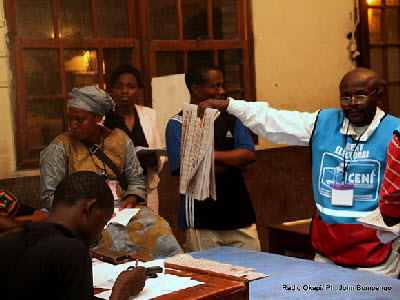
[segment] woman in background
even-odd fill
[[[143,78],[141,72],[133,66],[127,65],[122,65],[115,69],[111,74],[106,88],[116,104],[114,111],[110,111],[106,116],[104,123],[105,126],[111,129],[118,128],[124,131],[132,141],[135,147],[139,146],[149,148],[163,148],[160,135],[156,112],[155,110],[148,107],[142,106],[143,88]],[[148,153],[138,152],[137,155],[146,180],[147,196],[147,206],[154,210],[158,215],[158,193],[159,173],[162,169],[165,158],[157,156],[154,152]]]

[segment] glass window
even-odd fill
[[[151,34],[153,40],[175,40],[179,39],[178,19],[177,10],[177,0],[150,0],[149,5],[150,20]]]
[[[224,75],[225,89],[229,90],[230,89],[237,89],[243,87],[242,80],[242,50],[219,50],[218,55],[219,67],[224,71]]]
[[[370,51],[370,68],[376,72],[378,73],[380,79],[383,79],[384,77],[383,64],[383,49],[381,48],[371,48]]]
[[[24,49],[23,54],[24,86],[26,95],[29,96],[52,95],[61,94],[60,85],[59,56],[57,50],[43,49]]]
[[[129,37],[129,26],[128,17],[127,0],[103,0],[99,1],[96,1],[98,32],[99,37],[108,38],[123,38]]]
[[[389,81],[395,81],[400,80],[400,48],[398,47],[389,47],[387,50],[387,58],[389,63],[388,64],[388,77]]]
[[[54,37],[54,29],[52,15],[51,1],[45,0],[20,0],[15,2],[16,17],[19,38],[20,37],[52,38]]]
[[[244,100],[245,98],[245,93],[243,92],[231,92],[227,91],[226,94],[226,98],[229,97],[231,97],[237,100]]]
[[[114,69],[120,65],[133,65],[133,59],[132,55],[133,51],[133,48],[104,48],[103,51],[103,55],[104,61],[103,66],[103,70],[106,75],[106,84],[107,82],[108,77]]]
[[[400,101],[389,101],[389,108],[390,114],[391,114],[399,118],[400,116]],[[388,87],[388,91],[389,95],[388,95],[390,99],[400,99],[400,85],[392,85]]]
[[[389,5],[399,5],[400,4],[400,0],[386,0],[386,4]]]
[[[370,9],[372,8],[368,9],[368,15],[369,35],[369,39],[371,43],[377,43],[382,41],[381,19],[381,10],[379,9]]]
[[[207,6],[207,0],[182,0],[182,8],[183,30],[183,38],[186,40],[203,40],[208,39]]]
[[[237,16],[236,9],[237,1],[229,0],[221,0],[219,1],[213,1],[213,25],[214,39],[237,39],[238,35],[237,30]]]
[[[66,82],[67,94],[75,87],[79,88],[85,86],[99,86],[98,73],[97,54],[97,50],[71,49],[67,49],[64,51],[65,57],[65,70]]]
[[[386,35],[388,43],[389,42],[396,42],[400,41],[400,13],[399,9],[387,9],[386,12],[386,17],[385,22],[386,20],[386,27],[385,25],[386,31]]]
[[[45,147],[58,135],[64,131],[63,106],[63,101],[60,99],[41,99],[39,100],[29,100],[26,107],[27,115],[28,137],[28,143],[30,148]]]
[[[380,5],[382,1],[380,0],[367,0],[368,5]]]
[[[156,53],[156,76],[163,76],[167,75],[174,74],[184,73],[183,62],[183,52],[181,51],[162,51]]]
[[[200,60],[213,62],[213,51],[189,51],[187,55],[188,66],[189,66],[194,63],[195,63]]]
[[[60,37],[65,38],[89,38],[93,37],[92,19],[91,14],[90,4],[91,0],[83,0],[79,1],[69,0],[57,0],[57,5],[59,25],[59,29]]]

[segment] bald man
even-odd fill
[[[226,110],[237,117],[248,127],[259,135],[273,142],[294,145],[310,146],[312,157],[312,180],[316,205],[311,231],[311,238],[313,246],[317,252],[315,260],[320,262],[331,263],[373,273],[397,278],[400,271],[400,262],[397,244],[382,244],[378,238],[375,229],[365,227],[356,221],[357,217],[365,216],[375,210],[378,206],[380,188],[386,164],[386,152],[394,130],[400,124],[400,120],[383,112],[377,105],[382,96],[377,73],[365,68],[357,68],[345,74],[340,83],[340,109],[326,109],[311,113],[271,109],[266,102],[225,101],[210,99],[201,103],[199,107],[199,116],[203,113],[206,107],[216,108],[222,111]]]

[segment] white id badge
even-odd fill
[[[332,183],[331,186],[331,192],[332,190],[331,199],[331,204],[334,206],[349,206],[349,207],[353,206],[354,189],[354,185],[352,184],[345,184],[343,185],[339,183]]]
[[[119,200],[116,190],[116,180],[109,180],[108,183],[108,185],[111,190],[115,201]]]

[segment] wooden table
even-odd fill
[[[197,269],[173,264],[165,263],[165,273],[182,277],[190,277],[194,280],[205,283],[196,286],[170,293],[154,298],[155,299],[163,300],[188,299],[200,300],[212,299],[243,300],[249,300],[249,283],[247,279]],[[95,288],[95,295],[106,290],[104,289]]]
[[[171,264],[166,264],[166,267],[175,269],[171,270],[166,270],[166,274],[170,274],[185,277],[190,277],[194,280],[206,283],[205,284],[199,285],[155,298],[156,299],[164,300],[189,299],[214,299],[245,300],[249,299],[249,284],[247,280],[215,273],[173,265]],[[179,270],[180,267],[183,270]]]
[[[259,272],[269,275],[268,277],[249,282],[249,296],[251,300],[256,299],[349,299],[400,299],[400,280],[353,270],[344,268],[334,265],[324,264],[308,260],[294,258],[263,252],[252,251],[228,247],[222,247],[202,251],[189,253],[195,258],[201,258],[210,259],[221,263],[225,263],[250,268],[254,268]],[[372,290],[377,287],[379,290]]]

